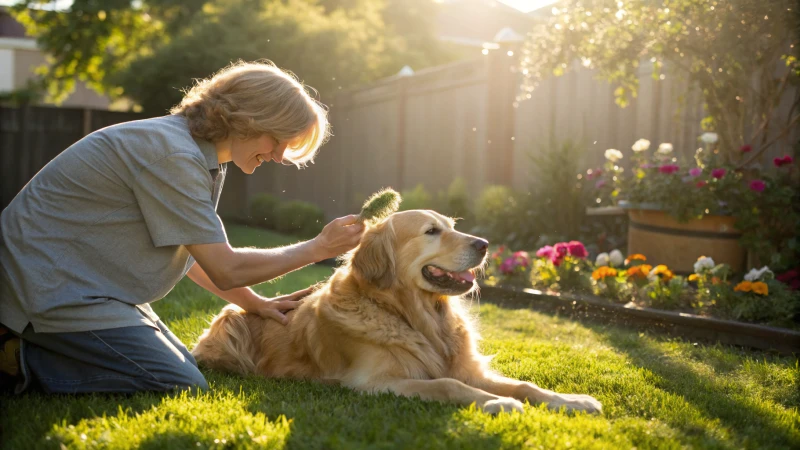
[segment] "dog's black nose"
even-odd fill
[[[483,239],[476,239],[476,240],[472,242],[472,246],[479,252],[485,254],[487,250],[488,246],[488,241],[487,241]]]

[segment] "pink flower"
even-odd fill
[[[553,247],[553,251],[549,258],[552,263],[557,267],[560,265],[564,257],[568,254],[569,250],[568,244],[564,242],[558,243]]]
[[[711,173],[712,177],[716,179],[720,179],[725,176],[726,172],[727,173],[726,169],[722,168],[716,168],[718,169],[713,169]]]
[[[649,169],[653,167],[653,165],[649,163],[645,163],[640,165],[640,168],[645,169]]]
[[[558,255],[554,252],[549,258],[553,265],[557,267],[560,266],[561,262],[562,262],[562,258],[557,256]]]
[[[765,190],[766,185],[764,181],[759,179],[755,179],[757,180],[752,180],[749,185],[750,189],[757,192],[761,192]]]
[[[512,254],[513,259],[514,257],[514,262],[515,266],[519,266],[528,267],[529,265],[529,256],[527,252],[523,251],[519,251]]]
[[[751,151],[752,150],[752,146],[747,144],[740,146],[740,151],[743,153],[747,153]]]
[[[690,169],[689,173],[692,177],[696,177],[702,174],[702,169],[698,167],[697,167]]]
[[[599,189],[606,185],[606,181],[604,180],[598,180],[595,185],[595,188]]]
[[[781,167],[785,165],[791,164],[793,161],[793,157],[787,155],[783,157],[778,157],[774,158],[773,162],[776,167]]]
[[[541,248],[536,252],[536,256],[542,258],[550,258],[550,257],[554,251],[554,247],[548,245]]]
[[[666,164],[668,165],[663,165],[659,167],[659,172],[666,174],[671,174],[675,173],[679,171],[679,166],[674,164]]]
[[[581,242],[577,241],[571,241],[567,243],[568,253],[572,256],[579,258],[585,258],[589,255],[585,247]]]
[[[696,187],[700,188],[704,187],[707,183],[706,181],[701,180],[696,183]]]
[[[514,262],[513,258],[510,257],[503,261],[504,262],[500,265],[499,269],[501,273],[506,274],[512,274],[514,271],[515,265],[514,267]]]

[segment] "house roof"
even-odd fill
[[[437,19],[437,26],[438,34],[441,39],[466,45],[480,46],[484,43],[493,42],[498,32],[504,28],[508,28],[521,35],[527,34],[536,20],[527,14],[495,0],[443,0]]]

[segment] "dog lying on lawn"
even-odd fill
[[[304,299],[300,307],[288,313],[289,324],[285,326],[245,312],[234,305],[226,306],[200,338],[192,353],[201,365],[214,369],[249,374],[300,379],[334,380],[353,389],[368,392],[392,392],[398,395],[468,405],[472,403],[490,413],[523,409],[522,402],[547,403],[549,408],[601,412],[601,403],[587,395],[562,394],[542,389],[531,383],[506,378],[488,370],[489,357],[480,354],[477,347],[478,336],[461,304],[460,296],[476,289],[474,271],[485,263],[488,241],[455,231],[453,220],[431,211],[396,212],[383,221],[368,228],[360,244],[326,283]]]

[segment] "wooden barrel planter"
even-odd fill
[[[661,210],[626,207],[629,219],[628,238],[628,254],[639,253],[644,254],[652,264],[665,264],[676,273],[689,274],[694,272],[693,265],[699,256],[711,257],[717,264],[724,263],[730,265],[733,270],[740,273],[745,270],[746,260],[746,253],[739,243],[740,234],[734,226],[735,219],[728,216],[705,216],[700,219],[692,219],[685,223],[681,223]]]

